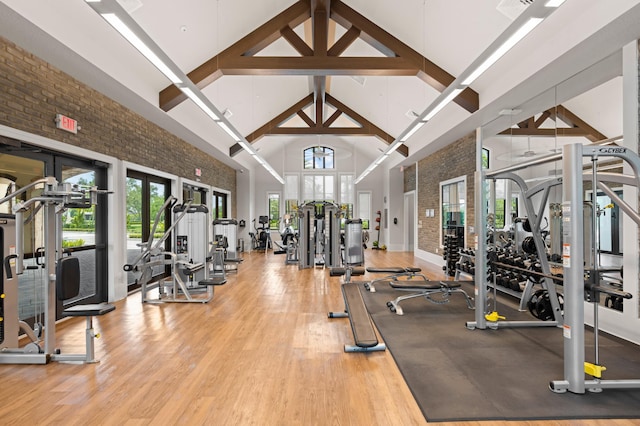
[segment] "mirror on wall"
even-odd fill
[[[562,272],[562,212],[560,206],[562,199],[562,146],[569,144],[592,144],[605,140],[622,138],[622,78],[621,55],[620,64],[616,66],[618,57],[606,58],[606,67],[601,64],[593,65],[607,71],[597,78],[585,78],[591,70],[587,70],[511,109],[502,110],[497,117],[482,127],[482,147],[485,154],[489,179],[485,179],[483,188],[487,201],[486,206],[488,241],[492,248],[498,250],[502,260],[515,266],[514,271],[507,268],[492,269],[489,277],[497,288],[520,298],[528,287],[538,288],[542,278],[529,278],[522,270],[533,269],[540,270],[543,262],[543,272],[557,276],[558,292],[562,293],[560,276]],[[608,271],[601,276],[611,286],[622,288],[622,279],[619,269],[622,264],[622,251],[621,238],[623,231],[620,210],[606,193],[597,192],[594,200],[591,182],[587,180],[584,184],[585,218],[584,234],[585,248],[584,254],[587,267],[595,263]],[[621,172],[621,162],[613,160],[597,161],[597,172]],[[622,312],[622,301],[603,295],[601,305]],[[540,254],[534,238],[534,232],[542,242],[546,252]],[[585,172],[590,171],[593,163],[585,158],[584,165]],[[618,194],[622,193],[622,187],[613,185],[613,190]]]

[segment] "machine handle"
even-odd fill
[[[16,254],[12,254],[7,256],[6,256],[4,261],[7,279],[12,279],[13,277],[11,269],[11,265],[10,263],[11,259],[17,258],[19,256]]]
[[[134,268],[134,266],[130,264],[126,264],[123,266],[123,270],[127,272],[129,272],[133,270]]]
[[[40,259],[45,257],[45,251],[44,247],[39,247],[38,249],[37,247],[35,254],[36,252],[35,260],[37,265],[44,267],[44,261],[40,263]]]

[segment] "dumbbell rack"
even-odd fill
[[[523,295],[523,286],[522,282],[526,284],[527,280],[525,273],[518,274],[512,271],[507,273],[507,268],[499,268],[498,272],[489,275],[490,279],[487,285],[491,288],[495,288],[502,293],[507,294],[517,299],[521,299]],[[463,249],[459,251],[459,259],[455,266],[455,280],[459,280],[462,275],[466,275],[470,277],[475,277],[475,254],[474,250],[468,249]]]
[[[451,276],[455,276],[457,268],[456,266],[460,260],[460,252],[461,248],[462,240],[458,235],[444,235],[444,249],[443,258],[445,262],[443,269],[447,275]]]

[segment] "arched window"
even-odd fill
[[[304,150],[304,169],[334,169],[335,166],[334,161],[334,150],[328,147],[316,146]]]

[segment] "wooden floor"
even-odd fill
[[[102,363],[89,365],[52,363],[44,366],[0,365],[0,425],[50,424],[71,425],[422,425],[426,422],[388,351],[364,354],[343,353],[343,344],[353,342],[347,319],[327,319],[327,312],[344,309],[338,278],[329,278],[327,270],[318,269],[298,270],[297,266],[284,264],[284,256],[247,252],[238,274],[230,274],[228,284],[216,288],[215,298],[207,304],[187,304],[141,305],[139,293],[116,303],[117,310],[96,320],[96,327],[104,336],[96,341],[96,352]],[[443,276],[440,268],[415,259],[412,254],[368,250],[367,266],[419,266],[434,278]],[[84,346],[84,320],[73,319],[58,326],[58,344],[63,352],[81,351]],[[634,420],[588,421],[541,421],[520,423],[531,425],[638,425]],[[477,425],[483,422],[458,422],[441,425]],[[483,424],[501,424],[494,421]]]

